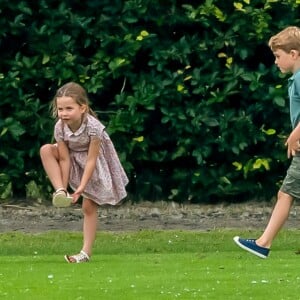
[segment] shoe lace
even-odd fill
[[[246,241],[251,242],[255,242],[257,240],[255,239],[246,239]]]

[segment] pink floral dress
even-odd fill
[[[86,162],[87,158],[88,150],[91,139],[99,138],[101,142],[100,150],[95,169],[82,195],[83,197],[88,198],[100,205],[105,204],[117,205],[127,194],[125,188],[128,182],[128,179],[119,159],[113,144],[109,136],[105,130],[105,126],[97,119],[91,115],[88,114],[80,127],[76,132],[72,132],[66,124],[63,124],[61,120],[56,123],[54,131],[54,137],[57,142],[64,141],[67,145],[69,149],[71,164],[69,182],[70,186],[74,191],[79,186]]]

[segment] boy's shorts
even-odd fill
[[[287,174],[283,181],[280,191],[281,191],[295,198],[296,198],[300,199],[300,156],[298,153],[297,155],[293,157],[290,166],[287,171]]]

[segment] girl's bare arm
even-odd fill
[[[75,192],[74,191],[73,198],[74,202],[76,202],[85,188],[93,173],[95,169],[97,159],[99,155],[100,147],[100,139],[96,138],[92,139],[89,146],[87,159],[85,167],[81,181],[79,186]]]

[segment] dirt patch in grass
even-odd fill
[[[157,230],[199,230],[206,231],[225,228],[232,229],[240,229],[244,230],[251,229],[264,229],[269,219],[273,207],[272,203],[251,202],[240,204],[195,205],[191,204],[181,204],[162,202],[151,203],[147,202],[136,204],[126,202],[118,207],[104,206],[99,208],[99,230],[106,231],[116,231]],[[31,232],[41,232],[51,230],[59,230],[82,231],[82,213],[79,205],[73,206],[69,208],[59,209],[50,205],[27,201],[19,202],[15,203],[4,203],[0,205],[0,232],[14,231]],[[300,206],[293,206],[289,219],[284,227],[293,228],[300,228]]]

